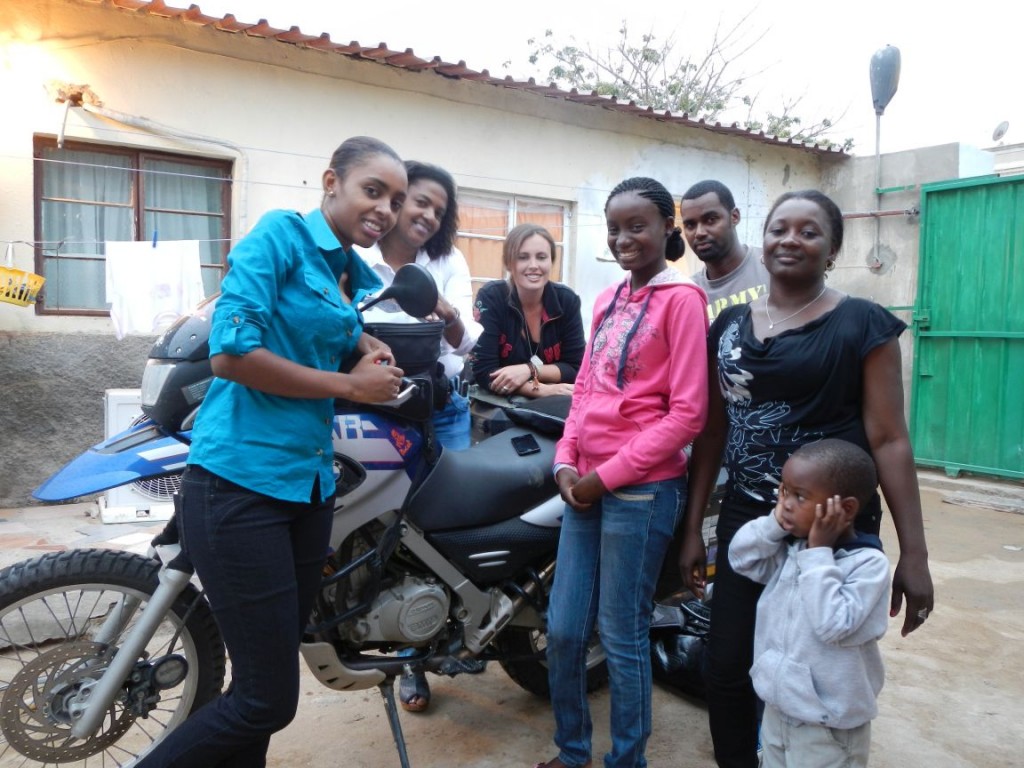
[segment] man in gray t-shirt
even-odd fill
[[[767,291],[769,275],[761,260],[761,249],[749,247],[739,242],[736,227],[740,221],[740,214],[730,190],[719,181],[705,180],[694,185],[682,196],[680,210],[683,233],[689,245],[705,266],[691,277],[705,292],[708,298],[707,308],[709,320],[713,320],[727,306],[749,303]]]

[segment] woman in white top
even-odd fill
[[[473,319],[472,308],[473,296],[469,269],[465,257],[454,245],[458,223],[458,215],[455,183],[450,174],[437,166],[409,160],[405,163],[409,179],[409,192],[394,228],[373,247],[359,251],[387,287],[400,267],[415,262],[426,268],[433,276],[438,288],[438,301],[434,314],[445,323],[440,360],[453,386],[447,406],[435,415],[434,424],[438,441],[446,449],[463,450],[470,446],[470,417],[467,398],[460,393],[458,379],[463,369],[465,356],[474,346],[481,329]],[[365,314],[366,322],[418,322],[385,301]]]

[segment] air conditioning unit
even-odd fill
[[[100,518],[103,523],[122,523],[142,521],[161,521],[170,519],[173,513],[172,497],[180,486],[180,474],[149,480],[144,480],[110,489],[99,499]],[[139,389],[107,389],[104,396],[105,424],[105,438],[110,438],[126,429],[141,416],[141,393]]]

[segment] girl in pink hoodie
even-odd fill
[[[577,377],[572,406],[555,458],[556,479],[566,507],[548,616],[548,664],[559,755],[537,768],[574,768],[591,765],[591,724],[586,696],[586,655],[596,623],[610,670],[612,749],[605,758],[607,768],[643,768],[645,747],[651,731],[651,683],[649,621],[658,573],[685,498],[687,460],[683,450],[703,428],[707,412],[706,298],[692,281],[666,264],[682,256],[684,244],[674,221],[674,201],[664,186],[651,178],[629,178],[614,188],[605,206],[609,249],[629,276],[602,292],[596,301],[589,344]]]

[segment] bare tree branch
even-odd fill
[[[634,102],[657,109],[684,113],[693,119],[716,122],[726,110],[742,104],[748,114],[742,125],[750,130],[849,150],[853,146],[851,138],[839,143],[826,138],[841,118],[823,117],[805,125],[797,110],[802,97],[784,100],[777,109],[757,110],[758,95],[746,95],[743,90],[748,80],[765,70],[748,75],[735,66],[765,38],[767,28],[751,38],[749,22],[753,9],[724,31],[720,22],[716,27],[709,45],[702,51],[691,48],[679,53],[674,37],[660,42],[652,30],[640,35],[638,43],[634,42],[627,21],[622,21],[616,45],[595,51],[589,44],[580,47],[572,37],[569,44],[557,44],[552,30],[546,30],[543,40],[531,39],[527,42],[532,48],[530,64],[550,63],[548,78],[562,85]]]

